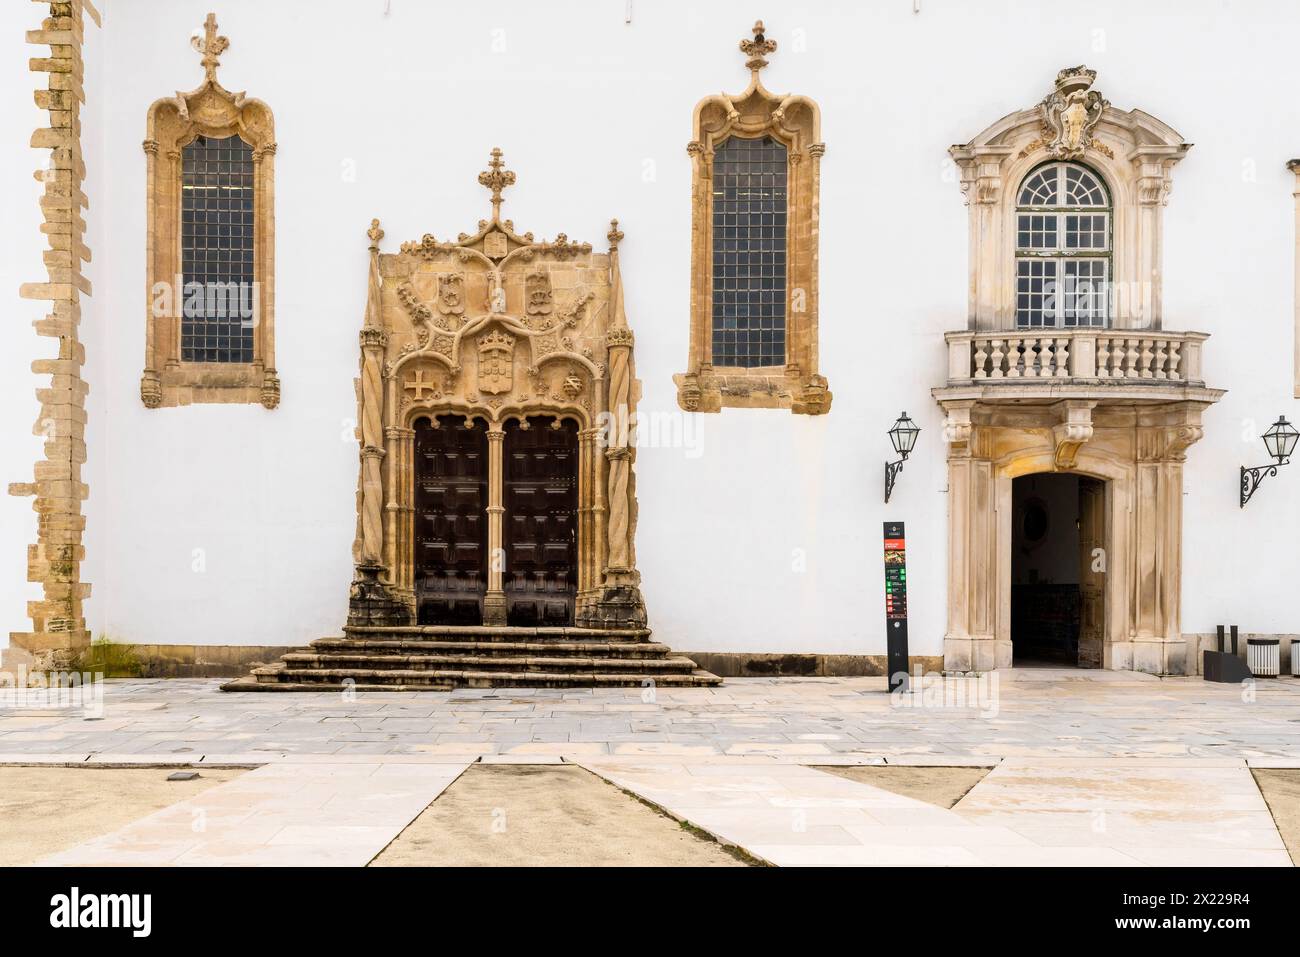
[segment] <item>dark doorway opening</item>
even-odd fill
[[[504,455],[505,556],[504,581],[508,624],[523,626],[558,626],[573,625],[576,595],[576,531],[578,447],[577,424],[550,416],[531,416],[525,421],[511,420],[505,424]]]
[[[419,624],[481,625],[487,581],[487,443],[485,422],[476,419],[468,424],[464,415],[443,415],[415,422],[415,580]]]
[[[1104,538],[1104,481],[1066,473],[1043,473],[1015,478],[1012,491],[1011,632],[1014,665],[1045,664],[1100,667],[1103,636],[1105,555]]]

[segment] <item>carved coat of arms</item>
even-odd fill
[[[460,273],[442,274],[438,278],[438,310],[444,316],[462,317],[464,312],[464,275]]]
[[[536,271],[529,274],[526,278],[526,312],[529,317],[545,317],[550,315],[553,310],[553,295],[549,273],[542,271]]]
[[[1092,133],[1108,103],[1098,91],[1090,89],[1097,73],[1081,66],[1060,71],[1056,79],[1055,90],[1042,101],[1040,108],[1044,124],[1051,138],[1047,146],[1048,153],[1057,159],[1078,159],[1092,142]]]
[[[500,394],[508,392],[512,387],[514,337],[501,331],[494,331],[479,337],[477,341],[478,349],[478,388],[480,392],[491,394]]]

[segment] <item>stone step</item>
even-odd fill
[[[415,670],[351,668],[291,668],[282,663],[254,670],[251,676],[230,682],[221,687],[227,691],[321,691],[348,688],[352,690],[449,690],[460,687],[474,688],[665,687],[711,687],[722,683],[717,676],[697,669],[689,673],[631,673],[571,672],[452,670],[419,669]]]
[[[606,629],[571,627],[460,626],[432,625],[428,626],[350,626],[343,629],[346,637],[354,639],[381,640],[471,641],[486,642],[589,641],[610,640],[623,642],[648,641],[651,634],[650,629]]]
[[[624,673],[642,671],[655,674],[672,673],[690,673],[697,669],[695,662],[685,657],[641,658],[538,656],[487,656],[437,653],[412,655],[398,654],[375,655],[370,654],[294,652],[283,655],[281,659],[289,669],[321,669],[325,670],[354,669],[370,672],[398,670],[421,671],[515,671],[575,673],[596,672]]]
[[[602,640],[598,641],[482,641],[410,639],[377,640],[354,638],[324,638],[311,642],[311,650],[322,654],[352,653],[378,656],[459,654],[485,656],[544,657],[607,657],[613,659],[653,659],[666,657],[672,651],[667,645],[645,641]]]

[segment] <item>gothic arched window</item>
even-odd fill
[[[833,397],[819,367],[818,267],[820,162],[825,148],[820,139],[820,112],[814,100],[798,94],[772,94],[759,79],[777,43],[766,36],[761,21],[741,46],[751,75],[748,87],[738,95],[713,95],[697,103],[688,151],[692,162],[692,203],[690,333],[687,370],[675,376],[680,407],[690,412],[718,412],[725,408],[784,408],[801,415],[828,413]]]
[[[218,57],[229,48],[227,39],[218,35],[214,16],[209,15],[202,35],[193,42],[203,57],[204,83],[195,90],[155,101],[148,113],[148,133],[143,145],[147,159],[147,266],[149,278],[144,370],[140,386],[141,399],[148,409],[202,403],[258,403],[273,410],[281,400],[274,348],[274,119],[265,102],[226,90],[217,80]]]
[[[1016,213],[1016,324],[1019,328],[1109,326],[1111,275],[1111,201],[1101,178],[1086,167],[1072,162],[1052,162],[1031,171],[1019,188]]]

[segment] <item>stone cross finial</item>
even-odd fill
[[[749,58],[746,65],[755,74],[769,63],[764,55],[773,53],[777,48],[776,41],[767,39],[764,34],[764,23],[758,19],[752,29],[753,39],[740,41],[739,49]]]
[[[610,229],[607,235],[611,250],[616,250],[619,243],[624,237],[624,233],[618,229],[618,219],[612,219],[610,223]]]
[[[209,12],[204,23],[204,33],[202,39],[196,33],[191,39],[191,43],[194,49],[204,55],[201,62],[205,72],[206,79],[211,82],[215,82],[216,72],[219,65],[219,56],[229,48],[229,39],[217,34],[218,25],[214,13]]]
[[[494,221],[499,219],[500,206],[503,201],[502,194],[503,189],[514,184],[516,179],[516,174],[512,171],[505,169],[502,158],[503,154],[500,148],[494,147],[491,152],[491,157],[488,170],[479,174],[478,179],[479,183],[491,190],[492,194],[493,215]]]
[[[374,250],[378,250],[378,244],[385,234],[378,219],[372,219],[370,227],[367,231],[367,235],[370,240],[370,249]]]

